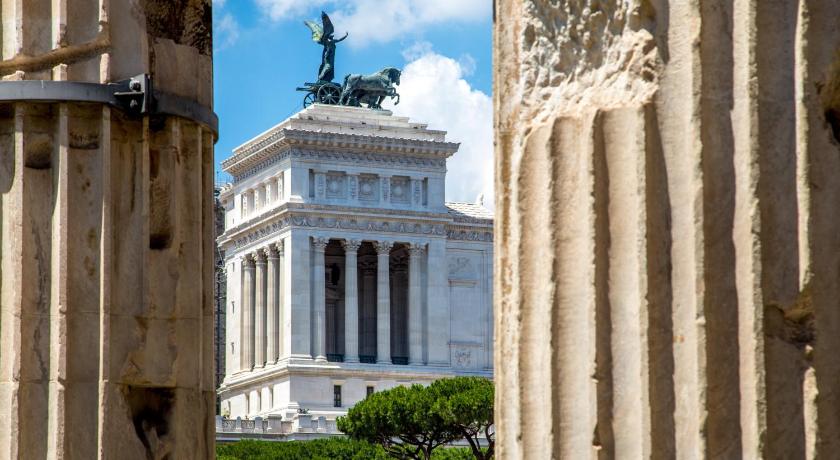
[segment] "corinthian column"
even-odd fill
[[[345,251],[345,350],[344,362],[354,363],[359,361],[358,351],[359,345],[358,322],[358,307],[359,303],[357,269],[357,252],[361,245],[361,241],[357,240],[345,240],[343,244]]]
[[[312,243],[314,254],[314,266],[313,275],[314,291],[313,302],[314,306],[313,311],[313,343],[314,347],[313,352],[316,361],[326,362],[326,357],[325,304],[325,249],[329,241],[327,238],[313,238]]]
[[[242,281],[241,324],[240,338],[241,344],[240,348],[241,352],[241,370],[251,370],[254,366],[254,308],[255,304],[254,300],[255,290],[255,266],[253,257],[249,255],[243,260],[242,267],[243,274]]]
[[[274,363],[278,360],[279,340],[279,293],[279,254],[275,245],[273,243],[267,251],[267,278],[266,301],[267,306],[266,321],[266,329],[267,333],[266,340],[266,363]]]
[[[266,285],[267,272],[266,250],[261,248],[256,254],[256,289],[255,296],[254,339],[254,351],[255,367],[263,367],[265,363],[266,349]]]
[[[413,243],[409,246],[409,297],[408,301],[409,357],[409,364],[423,364],[422,347],[422,333],[423,329],[422,314],[422,299],[420,267],[425,245],[421,244]]]
[[[377,363],[382,364],[391,364],[390,349],[391,344],[390,331],[390,271],[389,267],[390,251],[393,246],[393,242],[387,241],[381,241],[374,244],[378,256],[377,267]]]

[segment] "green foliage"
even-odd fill
[[[461,439],[468,439],[475,458],[485,460],[493,457],[493,411],[494,393],[492,381],[477,377],[459,377],[436,381],[427,388],[420,385],[408,387],[399,387],[373,394],[350,409],[347,416],[338,419],[338,428],[352,438],[380,445],[392,455],[398,458],[430,459],[433,452],[444,452],[437,447]],[[480,449],[478,441],[481,436],[490,444],[488,449]]]
[[[458,432],[470,443],[475,458],[482,460],[493,458],[494,450],[494,387],[492,382],[486,379],[478,377],[457,377],[459,378],[443,379],[433,382],[426,391],[431,393],[435,402],[432,411],[440,417],[444,423],[452,427]],[[479,442],[479,438],[484,438],[489,446],[486,450],[481,450]]]
[[[217,460],[343,460],[383,460],[390,459],[382,447],[359,441],[353,441],[343,437],[304,441],[272,442],[267,441],[245,440],[234,443],[217,445]],[[437,449],[432,456],[432,460],[471,460],[473,456],[470,449],[462,448]]]
[[[217,460],[296,460],[303,459],[326,460],[384,460],[389,458],[382,448],[368,443],[350,440],[343,437],[306,441],[273,442],[250,440],[244,440],[234,443],[217,445]]]

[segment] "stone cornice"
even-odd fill
[[[322,376],[335,378],[339,375],[343,378],[357,378],[375,380],[390,379],[401,380],[436,380],[441,378],[457,376],[479,376],[492,379],[493,371],[489,369],[482,370],[478,369],[473,370],[461,368],[423,365],[419,366],[339,363],[313,364],[282,364],[269,366],[261,371],[235,374],[228,377],[219,389],[219,394],[223,395],[227,392],[240,390],[249,387],[292,375]]]
[[[363,160],[375,159],[379,162],[396,161],[407,156],[419,159],[436,159],[444,161],[458,150],[459,143],[346,133],[319,132],[286,128],[280,128],[262,138],[245,145],[235,151],[233,156],[222,162],[223,169],[240,180],[256,167],[276,153],[285,150],[284,155],[290,150],[304,152],[335,152],[343,154],[368,154]],[[377,154],[384,157],[370,156]]]
[[[228,230],[218,238],[218,243],[222,249],[238,249],[271,237],[289,228],[309,228],[316,229],[400,234],[404,235],[434,237],[445,237],[455,240],[482,242],[493,242],[493,222],[480,226],[467,226],[452,222],[452,217],[445,213],[438,213],[321,205],[294,203],[286,203],[278,207]]]

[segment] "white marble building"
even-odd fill
[[[217,240],[225,252],[227,277],[227,325],[225,378],[219,392],[222,413],[233,417],[281,415],[288,421],[303,407],[315,418],[321,416],[330,422],[372,391],[454,375],[492,376],[492,215],[479,204],[444,203],[446,160],[458,151],[458,144],[445,141],[445,134],[386,111],[336,106],[313,105],[236,149],[223,166],[235,179],[220,195],[226,210],[226,230]]]

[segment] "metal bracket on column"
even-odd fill
[[[33,80],[11,81],[0,81],[0,102],[73,102],[102,103],[119,109],[131,116],[160,115],[171,115],[186,118],[202,124],[212,130],[217,139],[218,135],[218,118],[213,111],[191,99],[160,91],[154,90],[153,83],[149,75],[142,74],[133,78],[105,84],[78,82]]]

